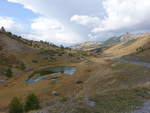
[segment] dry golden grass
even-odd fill
[[[139,97],[139,93],[145,96],[145,93],[143,93],[143,87],[148,87],[149,91],[150,83],[150,72],[149,68],[142,67],[134,65],[123,63],[111,61],[110,59],[103,57],[88,57],[89,60],[81,62],[75,57],[63,56],[59,57],[59,56],[54,57],[57,59],[53,62],[49,62],[42,59],[43,55],[38,55],[32,52],[30,53],[18,54],[14,54],[18,59],[22,60],[32,67],[32,70],[27,71],[15,76],[11,79],[6,82],[7,83],[0,84],[0,112],[6,110],[9,103],[12,98],[16,96],[20,98],[23,102],[25,98],[29,93],[35,93],[40,99],[40,103],[44,103],[48,101],[57,97],[52,96],[52,91],[56,91],[60,93],[60,96],[66,96],[89,97],[93,99],[97,99],[98,106],[95,110],[95,112],[100,111],[104,113],[103,110],[107,113],[111,111],[112,105],[116,104],[120,110],[125,106],[126,111],[130,105],[141,105],[141,101],[146,98]],[[59,75],[61,78],[61,80],[57,82],[54,82],[50,80],[42,80],[38,82],[29,84],[25,81],[28,77],[34,70],[48,67],[52,67],[54,66],[75,66],[78,68],[78,72],[71,76],[65,75]],[[137,48],[146,44],[150,38],[150,37],[145,37],[136,40],[130,43],[122,43],[114,46],[104,52],[108,54],[112,54],[115,56],[121,56],[130,54],[135,52]],[[37,60],[39,63],[32,63],[32,60]],[[77,53],[74,51],[70,52],[67,50],[64,52],[71,53]],[[141,90],[136,94],[134,94],[136,89]],[[76,81],[82,81],[82,84],[77,84]],[[108,101],[109,106],[105,105],[105,101]],[[84,107],[79,113],[83,110],[88,111]],[[105,109],[99,109],[101,105]],[[116,106],[113,111],[117,110]],[[123,98],[123,104],[121,101]],[[125,92],[127,93],[122,93],[122,91]]]
[[[122,56],[130,54],[136,52],[136,49],[140,47],[143,47],[148,41],[149,43],[150,37],[150,36],[146,36],[135,40],[132,42],[123,42],[116,45],[112,47],[105,51],[106,54],[111,54],[115,56]]]
[[[92,69],[92,66],[87,66],[83,63],[72,63],[64,62],[67,60],[63,60],[63,64],[58,61],[58,63],[53,64],[40,67],[38,68],[43,68],[53,66],[60,66],[58,65],[67,66],[75,66],[78,68],[78,72],[71,76],[67,75],[60,75],[61,79],[61,80],[55,83],[53,81],[49,80],[42,80],[36,83],[32,83],[30,84],[25,81],[32,72],[33,71],[25,72],[27,73],[22,73],[22,75],[19,75],[11,79],[5,83],[0,85],[0,91],[1,89],[0,98],[0,109],[5,109],[5,107],[7,107],[11,99],[16,96],[21,98],[24,102],[24,99],[28,94],[32,92],[36,94],[40,97],[41,103],[51,99],[52,97],[53,99],[52,92],[52,91],[56,91],[60,92],[61,95],[75,95],[82,87],[82,85],[77,85],[76,82],[77,80],[85,81],[86,79],[89,75],[90,71],[89,69]]]
[[[29,84],[25,81],[32,72],[32,71],[27,72],[8,81],[8,83],[1,85],[0,86],[1,93],[0,94],[0,105],[1,109],[5,109],[9,103],[11,99],[15,96],[20,97],[23,102],[25,100],[24,99],[28,94],[32,92],[36,94],[40,99],[40,103],[44,103],[52,99],[57,98],[57,97],[52,96],[52,91],[56,91],[59,92],[61,97],[66,96],[71,96],[76,97],[74,96],[83,97],[88,97],[92,98],[97,99],[99,104],[97,105],[101,105],[104,106],[104,109],[93,108],[94,111],[108,109],[106,111],[110,110],[109,105],[107,109],[107,107],[103,102],[105,102],[109,98],[111,99],[109,100],[114,100],[114,103],[110,101],[113,104],[117,103],[118,105],[121,104],[119,108],[122,108],[124,104],[126,109],[128,109],[128,105],[125,105],[129,103],[127,102],[131,102],[129,105],[136,105],[134,102],[139,102],[138,105],[141,105],[142,100],[140,97],[138,97],[132,93],[132,88],[146,87],[149,87],[150,85],[149,83],[150,79],[147,75],[149,75],[150,73],[149,69],[147,68],[142,67],[134,65],[121,63],[119,62],[112,62],[112,61],[101,58],[88,58],[92,61],[86,62],[76,63],[66,62],[65,64],[65,61],[60,63],[60,61],[57,63],[40,67],[38,68],[43,68],[53,66],[65,65],[69,66],[75,66],[78,68],[78,72],[77,72],[72,76],[63,75],[59,75],[61,78],[61,80],[57,82],[53,82],[49,80],[43,80],[36,83],[33,83]],[[122,104],[121,102],[120,104],[120,100],[116,100],[124,97],[118,95],[122,94],[120,90],[127,90],[125,91],[131,90],[131,92],[123,93],[124,94],[122,95],[132,101],[126,101],[126,99]],[[79,80],[84,82],[81,84],[77,84],[75,83]],[[110,93],[112,92],[116,92],[115,97]],[[86,108],[81,109],[85,111]],[[101,98],[105,96],[107,98]],[[80,113],[81,108],[78,112]],[[139,98],[141,99],[141,100],[138,100]],[[114,109],[117,110],[117,108]],[[133,100],[130,99],[132,98]]]

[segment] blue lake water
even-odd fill
[[[72,66],[58,66],[56,67],[52,67],[46,70],[48,72],[50,72],[48,74],[61,73],[61,74],[72,75],[77,71],[77,68]],[[28,78],[30,79],[26,80],[28,83],[32,83],[37,82],[46,78],[47,76],[47,73],[46,75],[42,75],[37,77]],[[50,80],[57,80],[57,78],[53,78]]]

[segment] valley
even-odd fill
[[[1,46],[0,55],[0,111],[2,113],[6,113],[8,110],[8,106],[13,97],[17,97],[23,102],[25,101],[25,97],[29,94],[32,93],[36,94],[40,101],[41,109],[28,112],[31,113],[141,113],[141,109],[148,110],[144,113],[149,113],[150,91],[150,62],[149,58],[150,52],[150,38],[149,34],[139,34],[133,35],[128,34],[118,38],[113,39],[113,43],[109,39],[109,43],[105,44],[96,45],[95,49],[89,49],[85,51],[81,50],[76,50],[68,48],[63,47],[59,47],[45,42],[39,42],[26,40],[13,35],[7,32],[0,32],[0,48]],[[46,75],[46,77],[31,83],[27,82],[28,78],[29,79],[43,76]],[[70,75],[64,71],[66,71],[64,67],[71,69],[74,67]],[[54,72],[48,69],[59,67],[57,71]],[[8,73],[8,69],[11,70],[12,74]],[[97,49],[101,49],[103,51],[97,51]],[[132,39],[131,37],[137,37]],[[143,105],[147,105],[143,107]],[[88,44],[85,45],[89,46]]]

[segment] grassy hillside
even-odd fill
[[[84,42],[86,43],[82,43],[78,45],[70,47],[73,49],[76,50],[88,51],[91,51],[99,47],[100,47],[101,43],[95,42]]]
[[[94,62],[98,60],[98,62],[92,64],[92,66],[88,64],[88,71],[86,66],[86,72],[79,73],[70,79],[64,81],[63,80],[61,84],[58,84],[57,88],[55,90],[59,92],[61,94],[58,96],[53,96],[54,100],[50,99],[47,103],[43,108],[43,109],[48,111],[51,113],[58,113],[63,112],[70,113],[126,113],[130,113],[136,109],[142,106],[144,102],[150,100],[150,94],[149,96],[150,86],[149,82],[150,80],[150,76],[146,76],[150,74],[149,68],[142,67],[134,65],[121,63],[119,62],[115,62],[108,60],[104,60],[100,58],[95,58],[91,60]],[[80,79],[80,80],[84,82],[80,84],[76,84],[75,81]],[[82,65],[82,71],[84,65]],[[51,104],[51,103],[55,103],[56,104]],[[145,72],[144,74],[142,73]],[[37,112],[32,112],[35,113]]]
[[[144,67],[133,64],[130,64],[112,60],[111,57],[107,57],[103,55],[99,55],[95,57],[95,52],[89,56],[87,52],[79,51],[72,50],[68,48],[60,47],[54,45],[50,43],[45,42],[29,41],[17,36],[13,35],[9,33],[5,32],[6,33],[0,33],[0,48],[1,46],[0,55],[0,91],[1,89],[0,98],[0,112],[5,113],[8,111],[8,106],[12,98],[17,96],[23,103],[28,94],[32,93],[36,94],[40,101],[41,109],[37,111],[32,111],[29,113],[36,113],[40,111],[45,113],[130,113],[138,108],[142,107],[145,102],[150,101],[150,77],[148,76],[150,72],[149,68]],[[140,38],[124,41],[116,44],[104,51],[105,54],[109,55],[113,55],[113,57],[123,56],[126,58],[133,58],[137,57],[149,60],[149,51],[150,36],[143,36]],[[61,73],[48,74],[47,69],[57,66],[67,66],[76,67],[78,71],[71,75],[63,74],[63,70]],[[28,83],[26,79],[42,76],[46,73],[46,78],[40,81],[32,83]],[[10,75],[11,72],[12,74],[11,78],[5,75]],[[53,93],[57,93],[57,95]]]
[[[115,56],[122,56],[127,55],[132,53],[136,53],[138,48],[143,47],[146,45],[149,45],[150,36],[144,36],[142,37],[137,39],[133,39],[128,41],[122,42],[118,44],[113,46],[105,51],[106,54],[111,54]]]
[[[52,64],[56,62],[68,62],[72,61],[73,62],[77,62],[81,60],[82,54],[79,53],[68,48],[60,47],[57,46],[51,43],[49,43],[41,41],[40,42],[36,41],[31,41],[24,39],[21,37],[5,31],[6,32],[0,32],[0,76],[1,74],[0,78],[2,77],[6,77],[7,75],[7,71],[8,69],[12,71],[12,75],[19,75],[20,73],[28,71],[40,66]]]

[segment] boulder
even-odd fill
[[[52,91],[52,95],[55,96],[59,96],[59,93],[56,91]]]
[[[84,82],[79,80],[75,82],[77,83],[75,84],[82,84]]]

